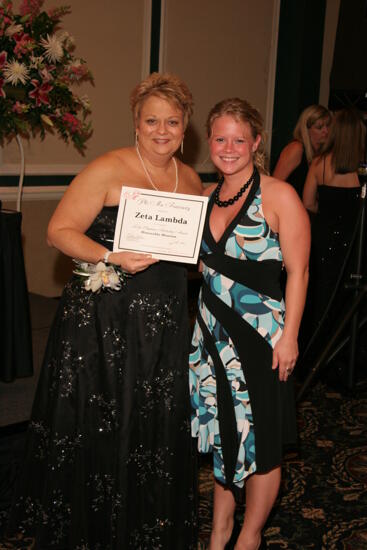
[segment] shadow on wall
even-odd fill
[[[199,133],[193,125],[189,124],[185,132],[184,147],[184,152],[181,158],[184,163],[189,165],[194,166],[198,163],[199,156],[198,153],[200,150],[200,143],[201,141]]]

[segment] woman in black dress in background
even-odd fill
[[[308,316],[308,329],[311,335],[324,313],[339,277],[358,219],[360,188],[357,170],[363,157],[365,134],[365,127],[360,114],[353,109],[343,109],[335,113],[329,139],[322,153],[313,160],[308,173],[303,193],[303,202],[306,208],[315,215],[312,222],[312,246],[309,293],[307,306]],[[335,314],[339,313],[341,294],[339,300],[333,301],[333,310]]]
[[[318,154],[328,138],[329,128],[331,121],[331,114],[323,105],[309,105],[300,115],[293,132],[293,140],[285,146],[280,155],[273,172],[273,176],[281,180],[289,182],[296,190],[299,196],[302,198],[302,193],[309,166],[314,156]]]
[[[112,151],[94,161],[72,182],[51,219],[48,231],[49,243],[71,257],[93,264],[103,262],[113,268],[121,268],[130,275],[121,281],[111,278],[111,287],[94,292],[76,275],[66,285],[50,335],[30,421],[25,464],[20,476],[11,518],[9,533],[30,537],[36,549],[90,550],[145,549],[185,550],[196,548],[195,475],[191,449],[188,379],[188,323],[185,268],[179,264],[157,261],[148,255],[124,252],[111,252],[121,187],[128,186],[171,192],[201,194],[201,183],[194,171],[173,156],[183,141],[185,129],[192,111],[192,96],[184,83],[177,77],[155,73],[137,86],[131,96],[136,132],[137,145]],[[97,279],[91,286],[101,284]]]

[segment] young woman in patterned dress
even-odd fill
[[[221,101],[209,113],[207,131],[212,161],[222,175],[218,185],[209,187],[205,192],[210,196],[201,252],[203,284],[199,300],[199,312],[194,330],[190,360],[190,389],[193,408],[192,435],[198,438],[199,452],[213,452],[215,484],[213,521],[209,550],[223,550],[231,536],[236,500],[241,498],[245,487],[246,510],[242,529],[236,544],[236,550],[257,550],[262,543],[261,532],[278,494],[281,476],[282,449],[284,444],[294,443],[296,438],[295,413],[291,375],[298,356],[297,338],[307,290],[310,237],[308,216],[296,192],[289,184],[266,175],[264,169],[264,151],[262,118],[258,111],[244,100],[236,98]],[[288,271],[284,303],[279,282],[282,266]]]

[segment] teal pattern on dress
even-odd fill
[[[227,332],[204,303],[201,292],[199,296],[199,314],[212,335],[231,390],[236,420],[239,449],[233,483],[241,489],[247,476],[256,471],[256,446],[251,403],[246,382],[246,365],[242,365],[236,349]],[[190,393],[193,410],[192,421],[192,436],[198,438],[198,450],[204,453],[213,452],[215,478],[222,484],[226,483],[218,418],[216,376],[213,360],[205,346],[201,328],[197,320],[194,328],[190,358]],[[202,246],[203,262],[203,278],[213,294],[236,313],[265,339],[272,349],[281,336],[284,323],[284,302],[273,299],[223,275],[205,264],[205,256],[213,253],[204,234]],[[241,261],[260,261],[273,260],[283,262],[278,236],[269,227],[264,217],[262,207],[261,190],[260,185],[246,213],[240,215],[238,223],[227,238],[224,248],[224,254]]]

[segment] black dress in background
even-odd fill
[[[186,269],[178,264],[160,262],[129,279],[120,291],[94,293],[83,290],[80,279],[72,278],[65,288],[51,331],[32,412],[24,468],[20,476],[8,534],[24,533],[24,537],[36,537],[36,549],[91,550],[155,550],[186,550],[196,548],[195,472],[191,445],[188,370],[189,326],[188,322]],[[93,239],[111,247],[118,207],[104,207],[87,233]]]
[[[303,147],[303,152],[301,161],[299,165],[295,169],[287,178],[287,182],[291,184],[295,189],[297,193],[302,200],[303,189],[306,179],[309,167],[307,159],[304,148]]]
[[[325,311],[338,280],[356,228],[360,204],[360,188],[337,187],[328,185],[320,185],[318,191],[319,213],[313,217],[312,226],[312,243],[310,273],[310,279],[307,308],[310,326],[308,330],[312,333]],[[350,291],[346,291],[341,284],[330,309],[333,319],[342,313],[343,307],[351,298]],[[355,254],[353,254],[345,270],[343,281],[347,278],[355,261]]]
[[[0,381],[5,382],[11,382],[17,378],[32,376],[33,372],[31,330],[29,303],[23,254],[21,230],[22,216],[20,212],[9,210],[4,210],[0,209]]]

